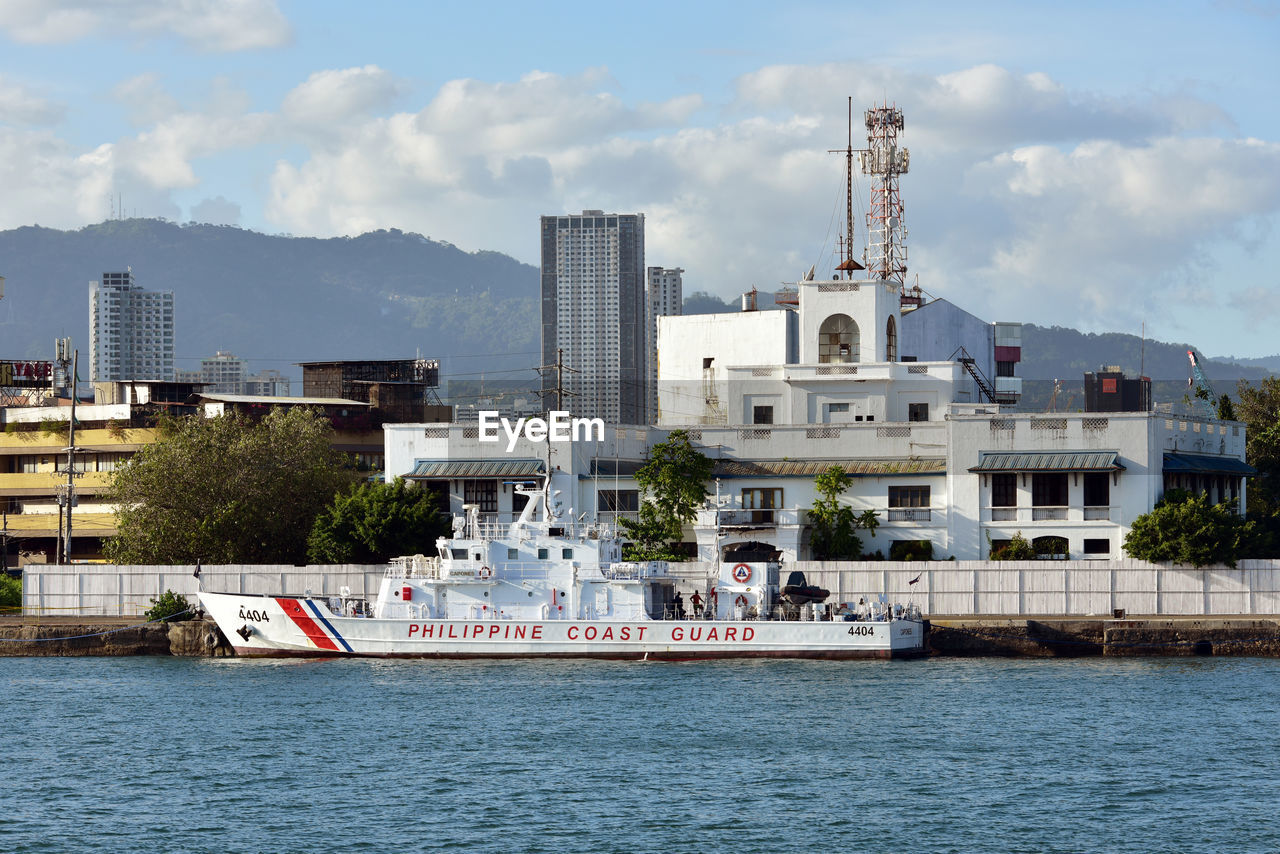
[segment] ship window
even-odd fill
[[[507,548],[507,560],[514,560],[518,559],[519,554],[518,549],[514,548]]]
[[[466,560],[468,556],[466,548],[452,548],[450,551],[451,557],[456,560]]]
[[[537,551],[537,556],[539,560],[546,560],[549,556],[549,552],[547,548],[539,548]]]
[[[562,551],[562,559],[573,559],[573,548],[563,548]]]

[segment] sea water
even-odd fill
[[[6,737],[0,779],[0,850],[12,852],[711,851],[1280,851],[1280,660],[1223,658],[1050,660],[942,659],[902,662],[819,662],[619,663],[584,661],[440,662],[357,660],[258,661],[152,658],[0,658],[0,713]]]

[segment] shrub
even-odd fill
[[[166,590],[157,598],[150,598],[152,607],[144,613],[149,621],[158,621],[171,622],[191,618],[192,606],[185,597],[170,590]]]
[[[0,613],[17,613],[21,611],[22,603],[22,581],[20,577],[12,577],[5,573],[0,573]]]

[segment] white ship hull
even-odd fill
[[[240,656],[356,656],[426,658],[491,658],[556,657],[673,660],[764,657],[844,659],[913,657],[924,654],[925,623],[908,618],[884,621],[682,620],[460,620],[351,617],[333,614],[324,600],[301,597],[278,597],[200,592],[201,601]]]

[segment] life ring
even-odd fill
[[[751,580],[752,574],[752,569],[748,564],[742,563],[735,565],[732,571],[732,576],[734,580],[741,584],[745,584]]]
[[[736,598],[734,603],[736,607],[740,607],[745,610],[749,604],[747,599],[745,595],[739,594]]]
[[[492,570],[486,566],[482,566],[479,571],[479,577],[484,578],[488,578],[492,575]]]

